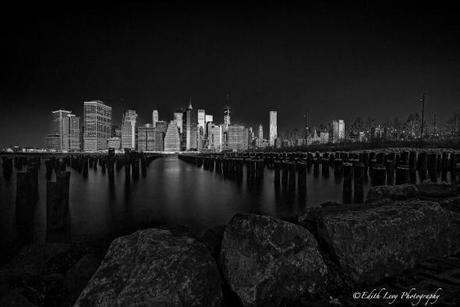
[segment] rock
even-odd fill
[[[460,196],[458,196],[456,197],[446,198],[438,201],[440,204],[444,209],[452,211],[457,213],[460,214]]]
[[[32,307],[37,306],[33,304],[23,296],[20,289],[15,289],[11,291],[6,295],[0,298],[0,306],[5,307]]]
[[[68,253],[71,248],[71,244],[51,243],[26,245],[8,264],[0,268],[0,282],[5,281],[10,281],[20,279],[36,278],[45,271],[47,271],[51,260],[59,255]]]
[[[97,256],[91,254],[87,254],[82,257],[66,274],[64,279],[63,286],[64,299],[65,301],[63,305],[69,306],[73,304],[92,276],[97,269],[101,261]]]
[[[450,255],[460,249],[460,243],[458,239],[460,235],[460,221],[453,213],[443,209],[438,203],[419,200],[396,202],[392,205],[372,206],[367,209],[330,212],[323,214],[317,224],[319,237],[326,246],[332,258],[336,260],[344,274],[357,284],[372,284],[385,277],[392,276],[412,267],[417,263],[431,257]]]
[[[238,296],[244,305],[261,305],[269,303],[278,304],[286,300],[295,300],[305,294],[313,294],[319,292],[326,283],[327,268],[317,248],[317,243],[313,235],[306,228],[272,217],[250,214],[239,214],[234,216],[225,229],[221,250],[220,261],[223,274],[230,287]]]
[[[460,194],[459,190],[457,186],[452,186],[451,184],[443,183],[437,184],[439,183],[423,183],[425,184],[421,184],[417,185],[421,197],[434,199],[437,198],[441,198],[452,197]]]
[[[107,306],[128,306],[132,305],[143,306],[220,306],[222,299],[221,284],[217,265],[204,244],[195,239],[185,235],[173,235],[169,230],[155,229],[146,229],[114,240],[101,264],[77,300],[74,306],[86,306],[90,305]]]
[[[384,199],[399,200],[405,200],[418,197],[419,193],[417,186],[409,184],[404,184],[402,185],[389,185],[375,186],[369,189],[366,200],[366,203],[371,203],[380,200]]]

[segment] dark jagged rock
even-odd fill
[[[66,274],[63,283],[63,287],[64,305],[69,306],[73,304],[90,279],[97,269],[100,263],[100,258],[94,255],[90,254],[85,254]]]
[[[428,258],[453,254],[460,249],[460,243],[458,239],[460,235],[460,221],[453,213],[443,209],[438,203],[418,200],[396,202],[391,205],[373,206],[359,210],[323,212],[317,222],[318,232],[321,242],[325,243],[331,255],[339,265],[342,271],[353,281],[358,284],[371,284],[385,277],[395,275],[406,269],[412,268],[415,264]]]
[[[449,184],[445,183],[425,183],[417,185],[417,189],[419,190],[420,194],[421,197],[426,198],[436,199],[437,198],[443,198],[452,197],[460,194],[460,191],[459,186],[453,186]]]
[[[128,306],[132,305],[153,306],[220,306],[222,299],[222,290],[217,265],[204,244],[186,235],[173,235],[169,230],[153,229],[147,229],[117,239],[113,241],[102,263],[76,301],[75,306],[86,306],[90,305],[107,306]]]
[[[230,223],[226,227],[222,244],[220,260],[224,277],[231,288],[239,297],[243,305],[258,305],[270,303],[279,304],[286,300],[295,300],[303,295],[316,293],[320,291],[326,282],[327,268],[317,248],[317,242],[311,233],[303,227],[272,217],[250,214],[238,214],[233,217]]]
[[[366,200],[366,203],[371,203],[380,200],[384,199],[399,200],[405,200],[418,197],[420,194],[417,188],[417,186],[409,184],[404,184],[400,185],[385,185],[372,187],[368,192]]]

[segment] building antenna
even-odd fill
[[[421,101],[422,105],[421,122],[421,133],[420,137],[423,138],[424,128],[424,121],[425,105],[425,93],[423,93],[422,96]]]

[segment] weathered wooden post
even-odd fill
[[[8,180],[11,178],[13,169],[13,162],[11,158],[3,157],[2,156],[3,175],[6,180]]]
[[[396,185],[398,185],[405,184],[409,182],[409,167],[406,165],[402,165],[396,168]]]
[[[387,184],[389,185],[393,185],[394,183],[394,178],[395,164],[394,160],[387,160],[386,163],[386,170]]]
[[[371,180],[372,186],[386,185],[385,184],[386,168],[380,165],[374,165],[376,166],[372,167],[372,176]]]
[[[364,168],[365,168],[363,163],[356,163],[354,167],[354,202],[357,203],[363,203],[364,199],[364,186],[363,188],[364,180]]]
[[[344,177],[343,184],[343,202],[344,204],[348,204],[352,202],[352,187],[353,165],[350,163],[343,163],[343,179]]]
[[[433,182],[437,182],[437,154],[433,152],[431,153],[429,153],[428,158],[427,164],[429,176],[430,176],[430,180]]]

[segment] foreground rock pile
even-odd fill
[[[75,306],[243,306],[290,305],[302,306],[356,303],[348,301],[352,289],[375,286],[397,277],[433,258],[449,259],[460,252],[460,236],[459,191],[457,187],[440,184],[382,186],[371,188],[365,205],[346,205],[330,203],[310,209],[296,220],[287,221],[272,217],[252,214],[236,214],[226,226],[215,227],[206,232],[202,238],[195,238],[191,233],[160,229],[146,229],[114,240],[97,270],[88,269],[94,262],[90,255],[81,256],[63,269],[58,263],[51,265],[50,261],[55,255],[42,255],[48,264],[42,267],[17,258],[16,264],[0,269],[0,276],[9,276],[9,281],[20,275],[28,276],[29,283],[41,272],[51,272],[47,276],[48,287],[52,289],[53,272],[61,272],[58,278],[65,279],[59,289],[74,293],[85,286],[78,297],[72,296]],[[30,300],[31,294],[19,287],[12,288],[2,299],[23,304],[40,305],[40,300]],[[450,295],[455,298],[460,290],[454,290]],[[67,300],[62,305],[72,304]]]

